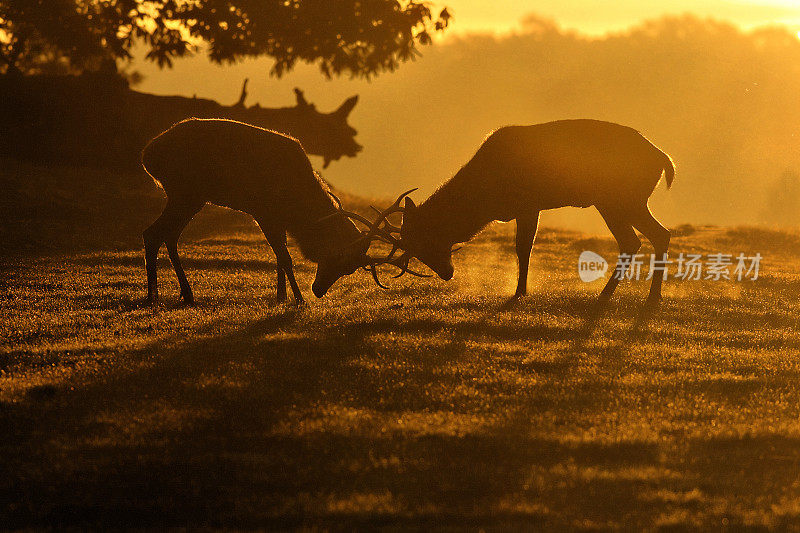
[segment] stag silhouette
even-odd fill
[[[169,200],[160,216],[143,234],[148,285],[148,301],[155,302],[158,298],[156,261],[161,244],[165,244],[180,285],[180,293],[185,302],[193,304],[194,298],[178,254],[177,243],[182,230],[206,202],[243,211],[254,217],[277,258],[277,299],[286,301],[286,278],[289,282],[296,304],[304,301],[293,272],[292,260],[287,248],[287,231],[296,239],[303,256],[319,264],[312,290],[317,297],[322,297],[335,281],[361,267],[370,271],[379,285],[376,266],[393,260],[378,260],[367,255],[370,244],[374,239],[393,240],[392,236],[363,217],[343,210],[340,202],[314,172],[307,155],[298,141],[285,135],[236,121],[221,119],[188,119],[177,124],[152,140],[142,151],[142,165],[166,193]],[[358,218],[368,228],[360,232],[352,221]],[[400,206],[401,195],[394,207]]]
[[[519,266],[518,282],[515,297],[526,295],[529,261],[541,211],[566,206],[586,207],[596,206],[618,243],[620,254],[615,271],[601,292],[600,303],[609,300],[629,264],[622,256],[635,254],[642,244],[634,229],[638,229],[653,244],[657,257],[666,261],[671,233],[655,219],[648,207],[648,199],[663,175],[669,188],[676,172],[671,158],[634,129],[613,123],[583,119],[565,120],[530,126],[511,126],[498,129],[487,138],[470,161],[418,207],[408,197],[403,208],[402,227],[389,230],[401,235],[396,245],[405,251],[401,258],[417,257],[444,280],[452,279],[454,271],[451,255],[454,244],[468,241],[490,222],[516,220],[516,250]],[[660,300],[664,269],[654,275],[647,302],[652,304]],[[374,224],[388,224],[385,219],[377,219]]]

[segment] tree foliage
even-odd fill
[[[130,59],[135,46],[144,45],[148,59],[163,67],[171,66],[173,59],[202,51],[214,62],[235,62],[245,58],[266,56],[275,60],[271,73],[279,77],[300,62],[316,63],[326,77],[344,75],[368,77],[394,69],[417,54],[419,47],[430,43],[432,34],[447,27],[450,15],[446,8],[435,15],[425,1],[416,0],[0,0],[0,71],[14,70],[27,73],[55,70],[80,72],[114,64],[117,59]]]

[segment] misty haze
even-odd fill
[[[570,531],[577,530],[800,530],[800,37],[800,5],[792,0],[565,0],[561,2],[373,0],[0,0],[0,487],[0,530],[322,530]]]
[[[229,68],[210,66],[200,58],[178,62],[172,71],[157,72],[145,67],[141,90],[167,94],[196,94],[234,102],[242,78],[251,77],[251,103],[289,103],[293,86],[319,86],[308,97],[331,108],[355,92],[362,98],[351,119],[366,150],[357,159],[344,160],[323,175],[342,189],[363,191],[370,196],[386,197],[416,185],[427,194],[457,171],[489,132],[503,125],[538,123],[556,119],[589,117],[608,120],[635,127],[670,153],[679,163],[680,178],[671,194],[657,193],[652,201],[668,223],[796,225],[791,219],[775,220],[764,216],[763,209],[775,199],[769,195],[784,173],[800,170],[800,149],[797,143],[800,120],[800,39],[788,30],[778,27],[743,32],[730,24],[688,16],[650,21],[613,36],[592,38],[559,30],[555,23],[530,15],[519,34],[502,37],[483,35],[459,36],[424,51],[424,55],[393,74],[370,82],[337,80],[320,83],[316,69],[307,66],[281,80],[266,78],[262,64],[254,62]],[[545,214],[545,224],[604,231],[600,218],[577,211]]]

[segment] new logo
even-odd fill
[[[584,251],[579,255],[578,270],[580,278],[583,282],[591,282],[604,277],[608,269],[608,263],[603,257],[596,253],[591,251]]]

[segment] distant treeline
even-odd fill
[[[676,159],[677,175],[672,191],[657,190],[651,202],[669,225],[683,223],[750,224],[760,222],[798,224],[792,177],[800,173],[800,39],[788,29],[776,27],[745,32],[729,24],[687,16],[653,21],[614,35],[595,39],[561,29],[549,22],[532,17],[518,34],[503,36],[473,35],[450,39],[426,50],[424,57],[370,83],[342,80],[321,84],[318,71],[309,67],[267,84],[269,96],[287,94],[295,84],[318,96],[343,98],[357,92],[361,95],[358,111],[359,141],[366,149],[355,158],[331,167],[324,176],[342,189],[361,194],[390,197],[414,186],[423,188],[417,195],[423,196],[465,164],[490,130],[508,124],[529,124],[564,118],[591,117],[634,126]],[[194,92],[232,99],[238,88],[220,80],[220,71],[199,58],[178,64],[172,74],[134,65],[145,77],[140,90],[157,93],[182,92],[187,98],[132,96],[128,109],[88,96],[69,113],[89,123],[104,117],[123,117],[56,136],[29,123],[33,115],[0,93],[0,121],[7,135],[0,137],[0,150],[27,150],[37,156],[60,151],[80,154],[92,145],[105,158],[116,151],[135,158],[145,139],[191,111],[187,107],[210,101],[190,98]],[[264,64],[235,67],[238,76],[264,79]],[[161,123],[144,135],[135,133],[141,123]],[[94,81],[84,78],[82,94],[92,95]],[[254,100],[265,83],[253,83]],[[182,81],[166,88],[168,77]],[[52,139],[65,139],[66,145],[53,145]],[[57,123],[75,123],[59,115]]]
[[[344,188],[389,196],[416,185],[429,192],[468,160],[488,132],[502,125],[535,123],[564,118],[593,117],[633,126],[674,157],[678,168],[674,187],[668,195],[660,188],[653,201],[669,223],[689,222],[735,224],[760,222],[770,196],[786,189],[771,187],[788,171],[800,172],[800,39],[788,29],[776,27],[745,32],[729,24],[687,16],[652,21],[625,32],[595,39],[561,29],[551,23],[532,17],[519,34],[504,36],[473,35],[456,38],[426,51],[425,57],[370,85],[357,88],[363,98],[358,118],[365,151],[356,160],[335,168],[326,176]]]

